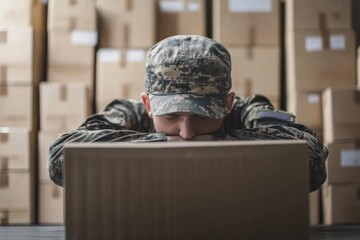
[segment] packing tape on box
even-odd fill
[[[330,42],[329,37],[330,39],[330,33],[328,28],[327,19],[326,13],[320,12],[318,16],[319,20],[319,27],[323,41],[323,48],[325,49],[329,49],[330,47]]]
[[[123,2],[125,5],[124,6],[124,10],[127,11],[131,11],[133,8],[133,0],[123,0]]]
[[[252,86],[252,82],[251,78],[246,78],[245,81],[245,96],[251,96],[253,92]]]
[[[6,157],[1,157],[0,174],[0,188],[5,188],[9,186],[9,176],[8,171],[9,173],[8,164],[8,158]]]
[[[60,85],[59,91],[60,101],[65,101],[67,100],[68,90],[66,85]]]
[[[7,67],[4,66],[0,66],[0,96],[6,96],[7,94]]]
[[[253,59],[254,55],[254,49],[253,51],[256,41],[256,30],[254,26],[252,26],[248,28],[248,33],[249,39],[247,49],[247,58],[249,59]]]
[[[54,185],[52,187],[52,197],[55,198],[59,198],[60,196],[60,190],[58,186]]]
[[[360,90],[355,90],[354,93],[354,97],[355,103],[360,104]],[[360,69],[359,70],[360,72]]]
[[[9,210],[1,210],[0,215],[0,225],[9,225]]]
[[[77,21],[78,21],[76,17],[70,17],[68,23],[69,24],[68,29],[70,31],[74,31],[77,27]]]
[[[124,23],[123,26],[123,40],[124,46],[126,49],[129,48],[130,36],[130,28],[129,23]]]
[[[124,82],[120,84],[120,92],[121,98],[125,98],[125,99],[129,98],[130,87],[128,83],[124,83]]]
[[[0,132],[0,143],[5,143],[9,141],[9,133],[4,132]]]
[[[3,44],[7,43],[7,31],[6,30],[4,31],[0,31],[0,43]]]
[[[69,4],[72,5],[76,5],[77,1],[78,0],[69,0]]]

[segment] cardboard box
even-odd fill
[[[360,185],[360,139],[358,140],[350,140],[346,142],[341,142],[328,144],[327,146],[329,150],[329,156],[326,162],[328,176],[327,177],[327,183],[330,184],[355,183]]]
[[[323,130],[322,102],[321,91],[297,91],[287,95],[287,111],[293,113],[296,117],[296,122],[303,124],[312,129],[318,132],[322,132]]]
[[[156,6],[155,0],[149,0],[145,1],[141,0],[105,0],[101,1],[97,1],[96,5],[97,9],[100,35],[100,48],[123,48],[121,47],[130,48],[146,48],[150,47],[155,43],[156,29],[156,18],[155,14]]]
[[[35,87],[29,86],[0,86],[0,127],[23,127],[29,130],[36,130],[37,124],[36,120],[37,116],[37,104],[35,104],[35,101],[37,94]]]
[[[92,31],[96,31],[96,12],[95,1],[83,0],[65,0],[61,1],[55,0],[50,0],[48,4],[48,31],[71,31],[77,29]]]
[[[341,87],[337,88],[328,88],[324,91],[322,96],[323,100],[324,132],[324,139],[325,143],[332,143],[337,141],[341,141],[350,140],[360,139],[360,90],[358,90],[354,87]]]
[[[118,49],[99,49],[97,55],[97,74],[96,83],[97,89],[96,96],[97,110],[101,109],[111,101],[118,98],[122,98],[126,99],[131,98],[140,99],[140,95],[145,89],[144,85],[145,73],[145,57],[146,53],[145,49],[128,49],[125,51]]]
[[[309,221],[310,225],[316,225],[320,223],[319,221],[320,219],[320,201],[319,197],[320,193],[320,189],[316,191],[309,194],[309,206],[310,211],[309,215],[310,217]]]
[[[59,139],[64,132],[56,132],[40,131],[38,134],[38,159],[39,173],[38,178],[41,184],[42,183],[48,182],[50,181],[48,168],[49,156],[49,149],[52,144],[58,139]]]
[[[326,185],[322,187],[323,207],[323,218],[324,224],[360,224],[360,211],[359,186],[355,184],[333,184],[331,185]]]
[[[91,31],[75,30],[70,33],[66,32],[50,32],[48,35],[49,39],[48,52],[48,66],[55,67],[53,66],[84,67],[90,67],[94,66],[95,48],[94,48],[97,43],[97,32]]]
[[[360,47],[358,47],[357,56],[357,86],[360,87]]]
[[[32,206],[33,202],[32,201],[30,179],[30,173],[26,172],[6,172],[1,169],[0,176],[0,194],[1,198],[0,205],[0,225],[17,224],[29,224],[33,222],[33,214],[34,214]]]
[[[26,129],[16,128],[0,128],[0,162],[3,170],[11,171],[16,170],[25,170],[30,171],[30,165],[34,158],[34,144],[30,131]]]
[[[40,1],[26,0],[2,0],[0,3],[0,23],[1,27],[20,27],[31,26],[32,22],[32,5],[34,2],[38,2]]]
[[[205,0],[158,0],[157,5],[158,3],[158,35],[157,39],[160,40],[175,35],[199,35],[206,36],[206,5]]]
[[[340,1],[336,0],[286,0],[286,16],[287,28],[288,30],[301,29],[309,29],[313,28],[318,29],[351,29],[351,0],[344,0]]]
[[[50,83],[44,82],[40,84],[40,129],[43,131],[68,131],[77,129],[85,120],[90,114],[90,107],[87,90],[88,90],[84,84],[76,83],[61,84],[59,83]]]
[[[280,33],[279,31],[280,25],[279,0],[265,0],[261,1],[247,0],[213,0],[213,35],[214,39],[227,46],[235,45],[238,46],[257,46],[261,45],[272,46],[278,46]]]
[[[5,85],[31,85],[33,81],[33,31],[32,27],[12,28],[0,28],[0,84]]]
[[[348,29],[342,29],[330,30],[325,32],[314,29],[308,29],[306,30],[299,30],[291,31],[287,33],[287,86],[288,92],[300,90],[321,91],[327,87],[344,86],[355,86],[356,82],[355,77],[355,55],[354,34],[352,30]]]
[[[253,94],[260,94],[272,99],[280,100],[280,95],[279,56],[280,52],[279,48],[253,47],[255,48],[237,47],[230,47],[228,49],[231,55],[232,63],[232,91],[243,96],[249,96]]]
[[[40,195],[39,200],[39,224],[64,224],[64,189],[58,186],[51,182],[49,183],[41,183],[39,186]]]

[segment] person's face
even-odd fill
[[[163,132],[169,136],[180,137],[179,141],[180,140],[192,140],[196,138],[201,135],[210,134],[222,128],[223,124],[223,118],[219,119],[216,119],[201,115],[190,113],[182,113],[182,112],[167,114],[159,116],[153,116],[151,112],[150,105],[150,101],[148,96],[146,93],[142,93],[142,98],[145,108],[150,116],[153,120],[156,132]],[[231,109],[235,93],[229,93],[227,106],[229,113]]]

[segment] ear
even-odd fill
[[[141,98],[144,106],[149,116],[152,117],[151,109],[150,106],[150,102],[149,95],[147,93],[143,92],[141,94]]]
[[[227,96],[227,103],[226,105],[228,113],[230,113],[233,107],[234,97],[235,99],[235,94],[234,92],[230,92]]]

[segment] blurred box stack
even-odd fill
[[[280,50],[280,4],[279,0],[213,0],[213,38],[226,46],[232,56],[232,69],[233,91],[242,96],[249,96],[253,94],[262,94],[269,98],[276,108],[279,108],[280,96],[280,70],[279,66]]]
[[[35,184],[36,164],[35,160],[36,138],[36,133],[38,129],[38,83],[44,79],[44,63],[45,23],[44,19],[45,13],[45,8],[41,0],[2,0],[0,4],[0,107],[0,212],[0,225],[17,224],[31,224],[35,222]]]
[[[287,111],[294,113],[297,117],[297,121],[306,125],[321,134],[323,130],[322,125],[321,94],[324,89],[328,87],[345,86],[355,86],[355,41],[354,32],[351,28],[351,0],[286,0],[286,50],[287,80],[286,84],[287,88]]]
[[[156,42],[156,0],[149,0],[145,1],[139,0],[96,0],[97,15],[99,20],[99,35],[100,47],[97,52],[96,75],[96,109],[98,111],[113,100],[119,98],[140,98],[140,94],[144,89],[145,65],[144,66],[146,51]]]
[[[360,187],[360,90],[353,87],[336,87],[327,89],[322,93],[324,136],[324,142],[329,149],[329,156],[326,163],[327,166],[328,176],[326,183],[322,186],[323,211],[325,224],[360,224],[360,201],[359,197]]]
[[[50,0],[48,4],[48,72],[46,81],[40,84],[40,130],[38,134],[39,144],[38,148],[39,166],[39,223],[63,223],[64,219],[63,212],[63,189],[57,186],[50,180],[47,165],[48,167],[49,149],[50,145],[64,133],[78,128],[81,124],[92,112],[92,108],[94,101],[95,48],[98,41],[95,1],[81,0]]]

